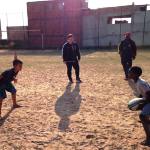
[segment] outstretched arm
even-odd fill
[[[13,80],[15,84],[16,84],[18,80],[16,79],[18,78],[14,78],[14,80]]]

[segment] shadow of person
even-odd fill
[[[7,119],[14,109],[15,108],[11,108],[4,116],[0,121],[0,126],[1,126],[5,123],[6,119]]]
[[[81,102],[80,88],[80,84],[78,82],[75,87],[71,92],[71,89],[72,85],[68,84],[66,87],[66,89],[62,96],[59,97],[56,102],[55,106],[55,110],[56,114],[60,117],[60,121],[58,127],[58,129],[62,131],[67,131],[65,130],[69,129],[70,117],[71,116],[75,114],[79,111]]]

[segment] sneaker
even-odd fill
[[[150,147],[150,141],[144,140],[146,141],[141,142],[141,145]]]
[[[21,106],[17,104],[16,104],[15,105],[14,104],[12,108],[14,108],[12,109],[18,108],[22,107]]]
[[[73,82],[73,80],[69,80],[69,84],[72,84]]]
[[[76,82],[78,83],[82,83],[81,79],[77,79]]]

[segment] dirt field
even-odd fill
[[[127,83],[124,79],[122,68],[117,52],[96,52],[92,51],[86,52],[82,52],[81,73],[82,84],[74,84],[70,86],[68,85],[66,73],[66,68],[61,59],[60,52],[57,53],[48,51],[44,52],[41,51],[33,52],[24,51],[19,53],[19,58],[24,61],[24,66],[22,72],[18,75],[17,94],[18,103],[23,107],[11,111],[11,104],[10,94],[8,94],[8,98],[3,102],[2,115],[4,119],[0,124],[0,150],[64,150],[144,150],[149,149],[139,144],[144,140],[145,136],[141,125],[138,121],[138,112],[131,112],[127,107],[128,101],[134,97]],[[140,51],[134,64],[139,65],[143,68],[143,78],[150,81],[150,51]],[[6,51],[0,51],[0,72],[11,66],[11,62],[13,59],[13,54]]]

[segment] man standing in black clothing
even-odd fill
[[[72,34],[68,34],[67,38],[67,42],[63,45],[62,51],[63,57],[63,62],[66,64],[67,68],[67,72],[68,78],[71,84],[72,82],[73,84],[72,75],[72,66],[75,69],[76,79],[77,82],[80,83],[81,83],[80,77],[79,75],[80,71],[79,62],[81,58],[80,54],[79,45],[78,47],[77,43],[74,42],[74,39]]]
[[[132,65],[132,59],[133,61],[136,57],[136,53],[137,49],[135,42],[132,40],[131,39],[131,34],[128,32],[123,35],[125,35],[125,39],[122,41],[121,42],[119,46],[119,52],[121,59],[121,63],[123,67],[125,75],[125,80],[129,79],[128,78],[128,71],[130,67],[131,69]]]

